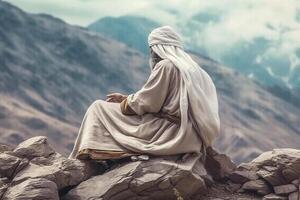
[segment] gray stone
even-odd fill
[[[242,184],[248,181],[252,180],[256,180],[260,177],[257,176],[255,171],[249,171],[245,170],[241,171],[237,170],[235,171],[228,176],[228,177],[232,182]]]
[[[13,147],[6,144],[0,144],[0,153],[2,153],[8,151],[12,151],[13,149]]]
[[[5,153],[1,153],[0,156],[0,177],[4,177],[11,178],[14,173],[15,173],[16,169],[20,163],[22,161],[19,158]]]
[[[299,186],[300,182],[299,179],[296,179],[292,181],[292,184],[296,185],[294,186]]]
[[[25,142],[20,143],[14,150],[14,153],[19,156],[21,157],[25,157],[30,159],[36,157],[47,157],[51,154],[55,152],[49,145],[47,141],[47,138],[43,136],[37,136],[24,141]]]
[[[270,194],[271,192],[271,190],[267,183],[263,180],[257,179],[259,180],[255,180],[249,181],[243,184],[242,189],[243,189],[247,191],[254,191],[258,193],[259,194],[263,195]]]
[[[162,199],[176,199],[176,194],[188,199],[196,195],[206,192],[207,188],[203,177],[207,176],[206,171],[198,156],[189,157],[184,163],[176,156],[169,156],[171,157],[159,158],[153,158],[148,161],[140,161],[124,164],[104,174],[93,177],[83,182],[69,192],[63,199],[68,200],[87,199],[91,198],[100,199]]]
[[[242,185],[237,183],[233,183],[229,181],[227,182],[228,186],[227,184],[226,189],[227,190],[234,193],[234,192],[238,191],[241,187]]]
[[[277,195],[272,193],[273,194],[269,194],[263,197],[263,200],[287,200],[287,197]]]
[[[296,192],[290,193],[288,197],[288,200],[299,200],[299,193],[297,190]]]
[[[274,186],[274,190],[276,194],[287,194],[297,191],[298,188],[293,184],[288,184],[286,185]]]
[[[61,189],[70,186],[76,185],[83,181],[87,179],[96,173],[95,168],[91,162],[85,162],[75,159],[67,159],[59,154],[55,153],[47,158],[41,157],[37,157],[31,160],[27,167],[18,173],[17,173],[12,182],[15,184],[22,182],[28,179],[37,178],[44,178],[52,181],[57,184],[58,189]]]
[[[260,169],[257,173],[258,175],[270,183],[271,185],[276,186],[281,185],[288,184],[292,181],[300,177],[300,150],[286,148],[284,149],[275,149],[271,151],[266,152],[262,154],[252,161],[251,160],[251,165],[252,165]]]
[[[205,167],[214,179],[215,180],[221,180],[226,178],[235,171],[236,167],[236,166],[233,162],[227,155],[218,153],[218,152],[213,149],[214,148],[209,147],[208,149],[207,147],[207,156],[206,160]]]
[[[8,190],[4,193],[3,200],[55,200],[59,200],[59,198],[56,184],[53,182],[46,179],[40,178],[36,178],[34,179],[29,179],[21,183],[11,187],[7,189]]]

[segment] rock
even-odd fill
[[[240,189],[242,185],[241,184],[233,183],[229,181],[227,183],[228,185],[226,187],[227,190],[231,192],[235,192],[239,190]]]
[[[225,178],[231,174],[236,168],[236,166],[230,158],[224,154],[220,154],[216,151],[210,147],[208,148],[207,149],[207,156],[205,166],[206,170],[207,169],[214,179],[215,180],[221,180]]]
[[[294,192],[290,194],[289,193],[288,200],[299,200],[299,192],[297,191],[295,192]]]
[[[19,158],[5,153],[1,153],[0,156],[0,177],[6,177],[10,179],[11,178],[13,174],[16,170],[21,161]]]
[[[300,183],[299,179],[296,179],[292,181],[292,184],[296,185],[294,186],[299,186],[300,184]]]
[[[249,181],[243,184],[242,189],[246,191],[254,191],[258,193],[259,194],[264,195],[269,194],[271,193],[271,189],[270,188],[264,180],[258,180],[260,179],[256,180]]]
[[[272,172],[262,169],[260,170],[258,170],[256,174],[260,177],[268,182],[272,185],[274,186],[279,185],[286,183],[287,183],[286,181],[281,174],[279,170],[277,171],[272,171]]]
[[[281,185],[288,184],[292,181],[300,177],[300,150],[285,148],[287,149],[276,149],[264,153],[259,156],[251,162],[252,165],[260,169],[257,173],[258,175],[270,183],[271,185],[276,186]]]
[[[69,192],[63,199],[68,200],[87,199],[91,198],[100,199],[162,199],[174,199],[179,198],[178,195],[183,198],[191,199],[196,195],[203,193],[207,190],[204,177],[206,177],[207,173],[203,165],[199,160],[198,156],[189,157],[184,163],[176,156],[170,156],[172,157],[158,158],[153,158],[148,161],[140,161],[124,164],[104,174],[96,176],[88,180],[83,182]]]
[[[277,195],[272,193],[273,194],[269,194],[263,197],[263,200],[287,200],[287,197]]]
[[[228,176],[229,178],[232,182],[242,184],[248,181],[255,180],[256,180],[260,177],[257,176],[255,171],[251,171],[251,170],[249,171],[245,170],[241,171],[237,170],[235,171]]]
[[[13,147],[5,144],[0,144],[0,153],[2,153],[6,151],[12,151],[13,149]]]
[[[33,158],[26,168],[17,174],[12,181],[15,184],[19,183],[28,179],[37,178],[44,178],[52,181],[57,184],[57,188],[60,189],[78,184],[83,181],[87,179],[96,173],[94,168],[90,162],[81,162],[83,161],[72,159],[74,160],[67,159],[59,154],[55,153],[48,157],[49,158],[39,157]]]
[[[99,165],[94,162],[86,162],[75,159],[68,159],[55,152],[49,145],[47,142],[47,138],[43,137],[36,137],[25,141],[18,145],[14,151],[6,151],[0,154],[0,197],[3,196],[3,199],[59,199],[58,192],[66,192],[70,187],[74,186],[96,174],[102,173],[103,169]]]
[[[2,198],[4,200],[23,200],[27,199],[34,200],[59,200],[58,192],[56,184],[53,182],[43,178],[36,178],[34,179],[29,179],[17,185],[11,187],[7,190]]]
[[[257,194],[267,194],[271,192],[269,185],[277,186],[277,191],[284,190],[286,198],[275,194],[265,196],[264,199],[281,199],[294,198],[299,189],[298,170],[298,158],[296,153],[290,155],[284,150],[276,150],[277,154],[263,159],[259,157],[251,162],[242,164],[237,168],[230,158],[210,148],[207,151],[207,157],[205,165],[197,154],[190,154],[155,157],[144,155],[136,156],[136,162],[131,162],[130,159],[121,161],[113,161],[108,164],[104,161],[82,161],[75,159],[68,159],[56,152],[48,143],[46,137],[38,136],[25,141],[20,144],[14,149],[5,148],[0,154],[0,199],[7,199],[73,199],[110,199],[114,200],[123,199],[192,199],[202,199],[206,194],[212,198],[227,199],[261,199]],[[286,188],[280,188],[287,184],[293,185],[294,189]],[[110,169],[104,172],[103,162]],[[250,191],[253,193],[237,193],[240,191]],[[289,182],[284,184],[281,182]]]
[[[286,185],[275,186],[274,189],[274,190],[276,194],[288,194],[296,191],[299,189],[293,184],[288,184]]]
[[[25,142],[20,143],[14,150],[14,153],[20,157],[32,158],[37,157],[47,157],[51,154],[55,152],[49,145],[47,141],[47,138],[43,136],[37,136],[24,141]]]

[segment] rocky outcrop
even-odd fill
[[[83,162],[78,160],[69,160],[53,150],[49,145],[46,137],[38,136],[25,141],[17,146],[13,151],[2,151],[0,154],[0,196],[3,199],[59,199],[59,193],[63,193],[68,188],[76,185],[102,170],[96,168],[94,163]]]
[[[207,158],[205,163],[195,154],[189,154],[159,157],[152,157],[148,160],[139,160],[133,161],[126,159],[105,166],[102,162],[88,161],[82,161],[74,159],[67,159],[59,154],[49,145],[46,137],[38,136],[25,141],[14,148],[3,148],[0,152],[0,199],[14,199],[19,200],[28,199],[41,200],[48,199],[54,200],[58,199],[71,200],[96,199],[110,200],[127,199],[205,199],[248,199],[257,200],[262,198],[266,200],[281,199],[298,200],[299,196],[300,151],[291,149],[277,149],[263,154],[249,163],[243,163],[237,167],[226,155],[220,154],[212,149],[207,149]]]
[[[240,184],[240,188],[239,192],[253,192],[262,195],[265,200],[285,199],[294,200],[299,200],[300,196],[300,150],[290,149],[274,149],[274,150],[266,152],[262,154],[255,159],[249,163],[244,163],[239,166],[236,171],[232,173],[228,176],[231,182],[236,184]]]

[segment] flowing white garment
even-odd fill
[[[149,36],[149,45],[153,50],[157,54],[163,59],[154,66],[148,79],[144,86],[137,92],[127,97],[127,103],[137,115],[128,116],[123,114],[118,103],[112,103],[99,100],[95,101],[89,108],[86,113],[80,129],[72,152],[68,158],[75,158],[80,151],[86,149],[91,149],[105,151],[109,151],[145,153],[155,155],[170,155],[193,152],[205,155],[205,151],[206,147],[211,145],[214,139],[218,134],[220,125],[218,111],[218,103],[215,86],[207,73],[192,60],[190,56],[183,51],[182,47],[182,43],[178,35],[169,27],[163,27],[153,30]],[[180,117],[180,123],[176,123],[170,122],[167,118],[156,115],[159,114],[167,114],[165,115]]]
[[[203,141],[203,147],[211,146],[213,141],[220,132],[220,122],[218,110],[218,100],[215,85],[210,77],[182,48],[182,43],[180,38],[176,32],[169,26],[165,26],[156,29],[151,32],[148,38],[149,45],[155,53],[163,59],[169,59],[179,70],[182,78],[180,92],[181,92],[180,97],[181,124],[180,131],[184,132],[187,124],[187,120],[192,120],[195,129]]]

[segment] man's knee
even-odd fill
[[[98,99],[100,100],[95,100],[89,107],[89,109],[96,107],[102,106],[105,101]]]

